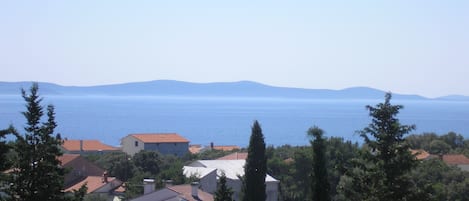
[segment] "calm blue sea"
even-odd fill
[[[159,97],[70,96],[69,96],[48,96],[43,99],[43,104],[52,104],[56,107],[57,132],[70,139],[97,139],[111,145],[118,146],[121,138],[131,133],[177,132],[190,140],[192,144],[208,145],[211,141],[219,145],[232,145],[247,146],[253,121],[258,120],[262,127],[266,143],[270,145],[281,145],[285,144],[298,145],[308,144],[306,133],[308,128],[315,125],[325,130],[327,136],[339,136],[352,141],[361,142],[361,138],[354,132],[365,127],[371,120],[364,105],[374,105],[384,100],[328,100],[272,99],[223,98]],[[398,117],[403,124],[416,124],[417,129],[414,133],[431,132],[441,134],[453,131],[462,134],[465,138],[469,138],[469,102],[449,101],[396,101],[392,104],[401,104],[405,106]],[[20,96],[0,96],[0,129],[13,123],[20,131],[26,121],[20,112],[25,110],[24,103]]]

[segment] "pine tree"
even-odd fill
[[[252,132],[248,148],[248,155],[246,160],[245,169],[244,167],[245,173],[243,183],[243,201],[262,201],[266,200],[266,189],[265,180],[267,168],[267,162],[265,152],[266,148],[262,131],[258,121],[255,121],[252,127]]]
[[[14,148],[17,154],[17,159],[14,163],[14,170],[12,180],[12,184],[9,194],[14,200],[29,201],[42,200],[40,201],[64,200],[64,193],[62,192],[65,170],[60,167],[60,162],[57,157],[61,155],[60,147],[61,141],[60,136],[53,136],[54,130],[56,126],[54,108],[52,105],[47,106],[47,117],[46,121],[41,123],[42,118],[44,114],[43,108],[41,105],[42,98],[38,96],[38,84],[34,83],[30,89],[29,95],[22,89],[22,94],[23,98],[26,102],[26,111],[22,113],[27,121],[24,135],[19,134],[16,130],[14,132],[17,138],[16,146]]]
[[[218,184],[217,191],[215,192],[215,196],[214,201],[230,201],[234,200],[232,198],[233,192],[231,188],[227,187],[226,182],[226,176],[223,172],[219,179]]]
[[[6,184],[9,178],[7,174],[3,172],[11,167],[11,160],[7,155],[11,148],[3,139],[4,139],[6,135],[10,134],[12,130],[11,127],[8,129],[0,130],[0,191],[3,191],[1,184]],[[0,201],[6,200],[4,193],[0,193]]]
[[[6,155],[10,149],[10,148],[3,139],[6,135],[11,133],[11,129],[3,129],[5,130],[0,130],[0,158],[3,160],[0,160],[0,173],[1,175],[3,171],[9,168],[9,161],[5,160],[6,159]],[[0,179],[4,178],[0,176]],[[0,181],[2,181],[1,179]]]
[[[365,157],[365,162],[376,165],[367,171],[370,179],[370,184],[367,185],[371,187],[369,192],[373,194],[368,197],[382,201],[390,201],[409,200],[408,198],[412,196],[412,183],[406,174],[410,172],[416,165],[416,160],[409,150],[409,146],[404,141],[404,135],[415,129],[415,125],[401,125],[398,119],[395,117],[403,107],[402,105],[392,105],[390,102],[392,96],[389,92],[385,96],[385,102],[379,104],[375,107],[367,106],[369,113],[372,118],[372,123],[361,131],[361,135],[364,139],[366,144],[372,153]]]
[[[313,183],[312,196],[312,201],[330,201],[330,185],[328,179],[328,173],[326,163],[326,158],[325,154],[326,150],[325,141],[323,137],[323,130],[316,126],[308,129],[308,136],[315,138],[311,142],[313,150],[313,178],[312,185]]]

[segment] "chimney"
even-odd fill
[[[102,177],[102,183],[108,183],[108,172],[106,171],[104,171]]]
[[[155,189],[155,183],[154,179],[145,179],[143,180],[144,186],[144,195],[150,193],[152,193]]]
[[[83,152],[83,140],[80,140],[80,152]]]
[[[214,148],[214,143],[212,141],[210,144],[210,149],[213,150]]]
[[[192,182],[191,185],[191,190],[192,188],[191,193],[192,197],[197,198],[198,198],[198,191],[199,183],[197,182]]]

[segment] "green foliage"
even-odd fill
[[[266,200],[266,189],[265,180],[267,168],[266,150],[266,146],[264,141],[264,137],[260,126],[258,122],[259,121],[255,121],[252,127],[252,131],[248,148],[248,155],[244,169],[245,169],[245,173],[244,177],[242,191],[243,189],[243,201],[259,201]]]
[[[231,153],[237,152],[241,150],[226,151],[220,150],[207,150],[196,154],[193,154],[190,160],[214,160],[214,159],[222,157]]]
[[[148,172],[149,174],[156,175],[160,172],[160,168],[159,165],[161,162],[161,160],[158,152],[152,151],[147,151],[143,150],[133,155],[132,159],[135,165],[140,171],[144,172]]]
[[[84,185],[83,185],[77,190],[73,190],[72,194],[67,196],[67,200],[70,201],[82,201],[84,200],[87,193],[87,189],[88,189],[86,184]]]
[[[0,160],[0,173],[1,175],[3,171],[9,169],[11,165],[11,161],[7,160],[7,155],[11,148],[11,146],[4,141],[5,136],[12,133],[14,129],[10,126],[10,128],[2,130],[0,130],[0,158],[3,160]],[[0,178],[1,179],[1,176]],[[1,181],[3,180],[0,180]]]
[[[100,167],[108,171],[109,175],[117,178],[120,180],[125,182],[131,178],[132,178],[136,171],[136,167],[132,159],[128,154],[121,152],[112,152],[110,153],[98,154],[90,155],[86,156],[87,160],[94,163]]]
[[[406,140],[412,149],[422,149],[427,151],[432,154],[446,154],[450,153],[459,154],[464,154],[469,157],[469,140],[465,140],[461,134],[457,134],[453,132],[449,132],[442,135],[438,135],[434,133],[426,133],[419,135],[411,135],[406,138]]]
[[[447,154],[451,150],[451,146],[447,144],[447,143],[442,140],[433,140],[431,142],[426,149],[430,154]]]
[[[226,185],[226,176],[223,172],[219,179],[217,187],[217,191],[215,192],[214,201],[232,201],[233,190]]]
[[[352,168],[352,159],[359,157],[359,147],[357,143],[354,144],[350,141],[346,141],[342,138],[334,137],[329,137],[325,142],[327,150],[326,154],[328,161],[328,168],[329,182],[331,186],[330,191],[331,198],[337,194],[337,187],[339,183],[341,176],[345,174],[348,170]]]
[[[84,197],[84,201],[108,201],[107,197],[100,194],[89,194]]]
[[[270,146],[266,148],[267,163],[267,173],[280,181],[279,190],[279,194],[280,200],[297,200],[299,201],[310,200],[312,195],[313,156],[311,146],[297,146],[284,145],[277,147]],[[350,141],[346,141],[342,138],[330,137],[332,138],[325,138],[324,142],[326,149],[327,166],[329,183],[331,184],[330,193],[331,197],[336,197],[336,188],[342,175],[353,166],[351,160],[358,157],[359,148],[357,143],[353,143]]]
[[[326,150],[325,143],[323,137],[323,130],[318,127],[313,127],[308,130],[308,136],[309,136],[315,139],[311,142],[313,149],[313,165],[312,198],[313,201],[330,201],[330,187],[327,168],[326,161],[327,163],[326,154]]]
[[[395,117],[403,107],[402,105],[392,105],[390,102],[391,98],[391,94],[387,92],[384,103],[379,103],[376,107],[370,106],[366,106],[373,121],[361,131],[361,135],[364,139],[366,144],[369,148],[369,152],[364,153],[364,164],[356,167],[361,168],[363,172],[355,171],[364,174],[351,174],[351,178],[355,181],[351,183],[360,182],[365,182],[369,185],[362,194],[364,196],[363,200],[397,201],[402,200],[407,200],[414,195],[412,193],[413,186],[412,182],[406,175],[415,167],[416,163],[414,157],[409,150],[410,147],[404,142],[404,135],[415,129],[415,125],[401,125],[398,119]],[[364,184],[354,184],[358,186]]]
[[[3,172],[11,167],[12,163],[11,159],[8,156],[8,152],[10,151],[11,147],[10,145],[5,142],[7,141],[3,141],[3,137],[4,139],[6,135],[12,133],[12,128],[8,128],[10,129],[0,130],[0,180],[0,192],[4,192],[3,186],[7,184],[9,179],[10,179],[8,174],[4,174]],[[6,198],[2,197],[5,195],[1,194],[0,195],[0,200],[5,200]]]
[[[143,190],[144,190],[142,185],[143,179],[148,178],[154,178],[152,175],[147,172],[136,171],[133,175],[133,177],[128,180],[125,187],[126,187],[125,196],[127,198],[134,198],[139,196],[143,194]]]
[[[438,140],[439,138],[439,136],[437,134],[433,133],[422,133],[424,134],[416,135],[417,134],[410,135],[406,137],[406,141],[412,149],[427,149],[431,141],[432,142],[434,140]]]
[[[469,186],[469,172],[463,171],[457,167],[453,166],[448,166],[442,161],[438,159],[431,159],[429,160],[421,161],[415,170],[410,173],[410,176],[416,184],[418,188],[423,194],[427,195],[426,201],[427,200],[437,201],[442,200],[469,200],[469,193],[467,190]]]
[[[186,183],[186,179],[182,169],[184,165],[184,162],[179,158],[175,156],[167,155],[163,157],[161,169],[162,169],[161,173],[157,176],[162,180],[172,180],[174,185],[175,184],[181,184]]]
[[[133,162],[130,158],[117,158],[115,162],[111,168],[109,170],[109,174],[112,175],[113,175],[120,180],[124,182],[128,181],[129,179],[133,177],[136,171],[135,170],[136,168]]]
[[[61,138],[52,135],[56,126],[54,108],[52,105],[47,106],[45,122],[41,122],[44,112],[41,103],[42,99],[38,96],[38,86],[36,82],[30,89],[29,95],[22,89],[22,95],[26,103],[26,111],[22,113],[26,119],[27,122],[24,128],[25,132],[22,136],[16,130],[14,132],[17,138],[16,146],[14,148],[17,154],[17,158],[14,163],[14,170],[11,183],[14,183],[10,188],[9,194],[15,200],[31,201],[36,200],[64,200],[65,198],[62,190],[64,179],[65,170],[60,167],[60,161],[56,158],[62,154],[60,150]]]

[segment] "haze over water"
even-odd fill
[[[97,139],[111,145],[118,146],[121,138],[131,133],[148,133],[173,132],[181,134],[195,144],[207,145],[211,142],[220,145],[232,145],[247,146],[251,132],[250,127],[255,119],[260,122],[268,145],[304,145],[309,143],[305,133],[309,127],[316,125],[323,129],[328,137],[335,136],[358,142],[363,140],[354,132],[367,126],[371,120],[364,105],[376,105],[384,100],[350,100],[346,99],[330,100],[247,98],[224,98],[162,97],[140,96],[48,96],[44,98],[43,104],[53,104],[56,109],[56,118],[58,125],[56,132],[69,139]],[[405,105],[398,116],[403,124],[416,124],[417,130],[413,133],[432,132],[442,134],[452,131],[462,134],[465,138],[469,137],[469,102],[458,101],[406,100],[392,100],[392,104],[400,104]],[[26,121],[20,112],[25,110],[23,100],[19,96],[0,96],[0,126],[5,127],[13,123],[20,131]]]

